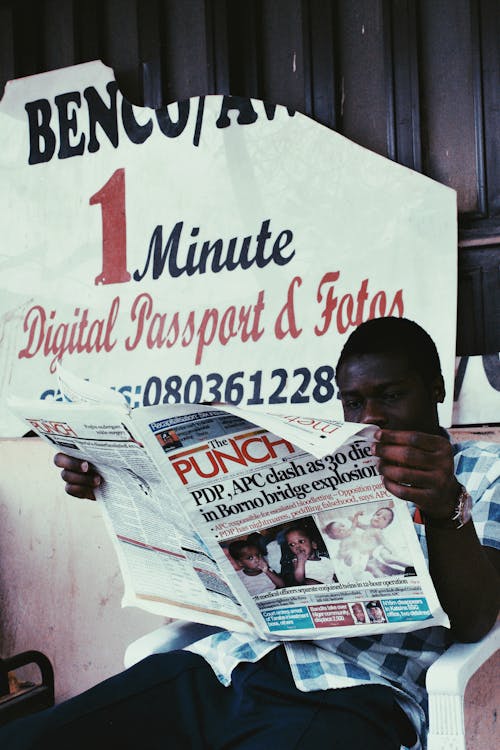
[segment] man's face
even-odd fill
[[[345,420],[353,422],[376,425],[384,429],[416,431],[437,434],[439,429],[436,405],[444,396],[437,382],[435,387],[427,387],[418,373],[413,370],[404,355],[383,353],[375,354],[351,355],[342,365],[337,372],[337,383],[340,390]]]
[[[377,622],[381,622],[384,621],[384,615],[380,607],[371,607],[370,610],[370,617],[373,621]]]
[[[365,622],[366,620],[364,611],[361,605],[354,603],[356,604],[352,605],[352,610],[355,617],[358,621],[359,622]]]

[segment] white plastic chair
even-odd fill
[[[220,628],[195,623],[180,621],[173,621],[160,627],[132,642],[127,648],[124,655],[124,665],[127,669],[150,655],[157,653],[161,653],[178,650],[215,632],[219,632]]]
[[[500,647],[500,620],[488,635],[477,643],[467,644],[458,643],[451,646],[431,667],[427,673],[426,685],[429,697],[429,717],[428,750],[466,750],[464,716],[464,697],[466,686],[470,678]],[[124,663],[127,668],[150,655],[180,649],[218,630],[204,625],[176,621],[163,626],[131,643],[126,649]]]
[[[464,718],[464,695],[467,684],[472,675],[500,648],[500,620],[495,626],[480,642],[469,644],[457,643],[451,646],[427,671],[426,683],[429,699],[429,717],[428,750],[466,750]]]

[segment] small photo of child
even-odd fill
[[[323,531],[328,540],[328,548],[334,560],[339,581],[344,582],[361,580],[367,580],[366,567],[369,557],[369,547],[366,540],[357,531],[351,517],[340,516],[330,521],[323,527]]]
[[[291,560],[293,579],[293,585],[310,585],[327,584],[337,581],[335,574],[334,567],[319,533],[312,519],[303,519],[299,522],[288,526],[284,531],[285,542],[292,556]]]
[[[336,511],[329,511],[321,515],[320,519],[330,553],[334,561],[339,581],[343,582],[372,580],[397,575],[406,575],[410,569],[404,547],[405,542],[395,518],[394,504],[391,499],[383,505],[370,503],[360,504],[353,514],[351,509],[340,509]]]
[[[282,577],[272,570],[256,543],[248,540],[237,540],[230,543],[227,548],[230,558],[235,562],[234,566],[240,579],[243,583],[252,597],[280,588],[284,587],[285,583]]]
[[[292,523],[284,523],[255,531],[243,537],[224,541],[220,545],[229,562],[251,595],[254,596],[278,589],[302,585],[318,585],[337,582],[332,561],[328,553],[325,543],[313,518],[309,516]]]

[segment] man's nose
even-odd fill
[[[382,428],[386,425],[387,421],[383,406],[378,399],[366,399],[364,406],[361,422],[364,424],[373,424]]]

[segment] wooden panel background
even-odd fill
[[[301,111],[362,145],[457,189],[460,231],[457,354],[497,353],[500,349],[500,15],[498,0],[0,0],[0,91],[10,79],[100,58],[114,70],[122,92],[134,103],[158,107],[172,101],[206,93],[225,93],[260,98]]]

